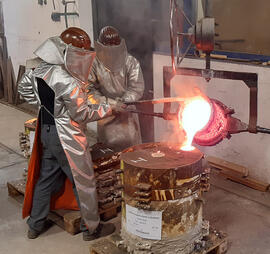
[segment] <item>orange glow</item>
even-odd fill
[[[210,119],[212,110],[211,105],[207,100],[201,96],[197,96],[190,99],[185,103],[179,113],[179,121],[183,128],[186,133],[186,140],[180,150],[189,151],[195,150],[192,144],[193,139],[197,132],[204,128],[206,126]]]
[[[88,97],[88,101],[92,104],[98,104],[98,102],[91,93],[90,95],[89,93]]]
[[[192,151],[196,148],[194,146],[190,145],[185,145],[180,148],[182,151]]]

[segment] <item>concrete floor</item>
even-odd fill
[[[89,243],[82,240],[82,235],[80,234],[73,236],[67,233],[54,224],[45,234],[34,240],[28,240],[26,236],[27,226],[25,222],[21,217],[21,204],[8,196],[6,185],[7,181],[21,178],[23,171],[27,164],[19,153],[18,136],[18,132],[23,130],[24,121],[33,117],[13,108],[0,104],[0,202],[1,206],[0,213],[0,254],[48,254],[63,253],[67,254],[76,253],[85,254],[89,253]],[[206,203],[204,209],[205,218],[217,229],[227,233],[229,240],[229,247],[228,254],[270,254],[270,194],[258,192],[238,184],[230,182],[214,175],[212,178],[212,188],[205,196]],[[119,218],[115,220],[119,224]]]
[[[233,193],[218,187],[212,186],[210,192],[205,195],[206,203],[204,207],[204,218],[210,221],[210,225],[228,234],[229,246],[228,254],[270,254],[270,207],[258,203],[247,199]],[[232,188],[234,188],[238,194],[239,192],[239,184],[230,183]],[[254,192],[256,191],[250,190]]]

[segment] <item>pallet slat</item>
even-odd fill
[[[226,178],[244,185],[259,191],[265,192],[268,191],[270,186],[269,183],[266,183],[255,179],[251,177],[241,178],[238,177],[233,175],[225,175]]]
[[[122,239],[120,235],[116,233],[110,236],[96,241],[92,244],[90,246],[90,254],[128,254],[129,252],[120,244]],[[206,243],[204,248],[200,250],[192,252],[192,254],[225,254],[227,250],[228,247],[227,242],[227,237],[225,234],[212,230],[210,230],[209,236],[208,236],[204,239]]]
[[[128,254],[128,252],[120,249],[113,243],[111,242],[107,239],[102,239],[100,240],[99,240],[94,244],[90,247],[90,254]]]
[[[79,233],[80,231],[80,224],[81,216],[80,211],[62,210],[54,210],[56,211],[51,211],[48,217],[48,219],[52,221],[60,227],[69,233],[73,235]],[[24,196],[25,190],[25,181],[23,180],[18,180],[16,181],[8,182],[7,184],[8,190],[8,194],[12,197],[19,201],[19,202],[24,200],[18,200],[17,198],[21,196],[22,197]],[[100,209],[99,211],[101,220],[106,221],[113,218],[117,216],[118,210],[120,206],[120,203],[112,207],[105,210]]]

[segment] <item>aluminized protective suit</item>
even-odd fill
[[[41,105],[38,93],[37,82],[36,78],[40,78],[44,80],[55,93],[54,110],[54,116],[57,132],[69,163],[74,179],[80,201],[82,216],[91,234],[99,224],[99,217],[97,199],[96,186],[91,157],[87,140],[85,133],[86,123],[97,120],[112,113],[109,104],[91,104],[88,100],[84,88],[83,80],[78,79],[84,76],[88,79],[89,71],[85,76],[75,71],[74,78],[67,70],[68,64],[66,60],[70,45],[66,45],[59,37],[54,37],[47,40],[35,53],[42,61],[35,70],[31,70],[26,73],[19,84],[19,93],[28,103]],[[71,64],[75,64],[76,58],[74,57]],[[80,56],[77,61],[84,60],[85,56],[81,60]],[[71,49],[72,54],[74,55],[74,49]],[[78,67],[82,63],[78,63]]]
[[[112,46],[106,46],[97,41],[95,44],[96,57],[93,63],[89,78],[90,83],[89,94],[91,98],[99,103],[107,101],[110,104],[114,104],[119,100],[123,102],[129,102],[136,101],[142,98],[144,91],[144,81],[142,71],[138,60],[132,56],[128,54],[124,39],[122,39],[121,44]],[[118,113],[98,121],[98,140],[106,144],[119,151],[133,145],[141,143],[141,136],[138,115],[125,112],[121,113]]]

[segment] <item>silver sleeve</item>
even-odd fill
[[[95,87],[95,84],[91,83],[90,83],[87,88],[88,97],[90,100],[91,101],[92,99],[92,103],[106,103],[107,99],[106,97],[101,94],[99,90]]]
[[[82,123],[86,124],[86,123],[99,120],[104,117],[111,114],[111,107],[107,104],[106,103],[94,104],[88,98],[88,97],[87,93],[83,91],[81,87],[77,84],[74,83],[70,85],[70,89],[68,89],[68,92],[62,95],[65,105],[67,109],[72,120],[73,120],[78,123]]]
[[[105,97],[98,89],[97,90],[93,84],[89,84],[87,89],[88,97],[89,101],[93,103],[94,104],[98,104],[105,103],[111,105],[116,105],[117,101],[117,100],[112,99],[108,97]]]
[[[91,103],[106,103],[107,99],[106,97],[102,95],[98,89],[96,88],[97,84],[96,67],[94,63],[96,62],[94,62],[92,66],[90,74],[88,79],[89,83],[89,84],[87,87],[88,98],[93,102]]]
[[[144,91],[145,86],[144,85],[144,80],[142,71],[139,63],[137,59],[133,58],[128,62],[128,67],[127,65],[128,70],[127,75],[128,75],[127,80],[127,89],[125,93],[122,97],[122,101],[127,102],[137,101],[138,100],[142,98]]]
[[[35,105],[39,104],[38,103],[38,101],[35,95],[33,88],[34,78],[32,74],[33,72],[33,70],[28,70],[23,76],[19,82],[18,87],[18,92],[23,99],[30,104]]]
[[[107,97],[106,97],[100,92],[98,88],[96,88],[98,85],[96,73],[96,68],[95,64],[93,64],[89,77],[89,83],[87,87],[87,91],[89,100],[93,102],[92,103],[100,104],[101,103],[106,103],[111,105],[115,105],[117,101]]]

